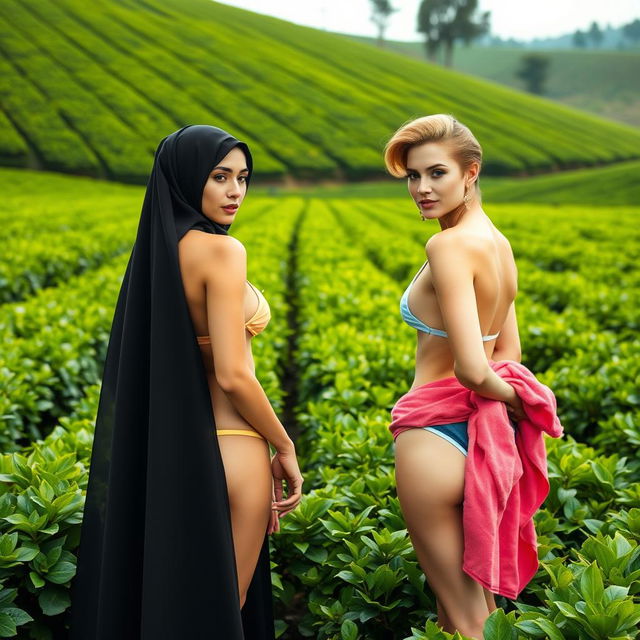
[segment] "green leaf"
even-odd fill
[[[270,572],[271,582],[274,587],[283,591],[284,589],[280,576],[274,568],[278,565],[272,561],[270,561],[271,568]]]
[[[583,571],[580,582],[580,590],[586,601],[592,607],[597,608],[601,608],[604,592],[603,582],[601,572],[596,562],[593,562]]]
[[[545,634],[536,623],[536,620],[518,620],[514,626],[518,629],[522,630],[527,634],[536,637],[541,637],[545,635]]]
[[[619,558],[625,555],[631,551],[632,547],[628,540],[617,530],[614,537],[615,548],[617,557]]]
[[[574,607],[568,604],[561,601],[554,601],[553,603],[565,617],[570,618],[577,619],[581,619]]]
[[[612,475],[606,468],[599,464],[593,461],[589,461],[596,477],[602,484],[605,484],[613,488],[614,479]]]
[[[52,567],[59,560],[62,554],[63,548],[64,540],[60,539],[61,540],[48,541],[42,545],[41,550],[46,556],[48,564]]]
[[[293,543],[296,548],[303,554],[306,553],[307,550],[309,546],[309,542],[297,542],[297,541]]]
[[[21,513],[15,513],[10,515],[3,518],[3,519],[12,524],[28,524],[30,521],[28,517]]]
[[[0,556],[6,556],[11,555],[17,544],[18,538],[18,532],[14,532],[10,534],[3,534],[0,538]]]
[[[310,550],[306,553],[306,557],[316,563],[321,564],[325,562],[327,558],[328,554],[328,550],[322,547]]]
[[[546,634],[549,640],[565,640],[564,636],[562,633],[554,623],[544,618],[540,618],[532,621]]]
[[[512,640],[512,626],[509,622],[504,612],[500,607],[492,612],[485,622],[483,630],[483,635],[486,640]]]
[[[341,640],[356,640],[358,636],[358,629],[356,624],[352,621],[347,619],[348,620],[344,620],[341,626]]]
[[[0,637],[5,638],[12,637],[17,635],[17,631],[16,624],[12,617],[6,613],[0,612]]]
[[[17,588],[5,588],[0,585],[0,609],[11,603],[15,599],[17,592]]]
[[[11,607],[9,608],[4,608],[1,612],[8,614],[13,619],[16,626],[19,626],[27,623],[33,621],[33,618],[25,611],[19,608],[15,607]]]
[[[16,560],[23,562],[28,562],[34,559],[39,553],[39,549],[37,545],[31,542],[25,542],[23,546],[17,549],[15,553],[16,557]]]
[[[358,617],[361,622],[366,623],[370,619],[378,615],[378,610],[374,608],[367,608],[362,610],[361,610]]]
[[[587,615],[588,622],[598,633],[600,637],[609,638],[617,628],[617,621],[616,617],[602,614],[596,615]]]
[[[49,483],[45,480],[43,480],[40,485],[40,494],[46,501],[50,502],[54,499],[55,493],[53,489]]]
[[[629,597],[629,599],[612,603],[606,612],[609,615],[614,615],[619,622],[616,632],[619,633],[624,630],[629,628],[635,626],[640,619],[640,605],[636,605]]]
[[[46,576],[49,581],[58,584],[63,584],[70,580],[75,574],[76,569],[75,565],[70,562],[60,561],[50,569]]]
[[[600,520],[587,518],[584,521],[584,525],[588,528],[591,533],[597,533],[602,527],[604,523]]]
[[[45,580],[37,573],[33,571],[32,570],[29,574],[32,583],[36,588],[40,588],[44,586],[45,584]]]
[[[32,476],[32,472],[30,467],[29,467],[27,458],[17,453],[13,455],[13,461],[15,468],[19,471],[21,475],[30,480],[31,480]]]
[[[70,606],[70,597],[67,590],[59,587],[54,587],[48,586],[39,594],[38,601],[42,610],[47,615],[52,616],[63,612]]]
[[[617,585],[609,585],[604,591],[604,596],[603,601],[605,605],[606,605],[615,600],[620,600],[626,598],[630,587],[625,587]]]
[[[42,534],[49,535],[53,535],[59,531],[59,526],[57,523],[53,523],[48,527],[40,530],[41,535]]]
[[[281,637],[288,627],[287,623],[284,621],[280,619],[276,619],[274,622],[275,632],[275,637],[276,639]]]
[[[356,577],[352,571],[344,570],[336,574],[336,577],[341,579],[351,584],[356,585],[361,585],[361,580],[357,577]]]

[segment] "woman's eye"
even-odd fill
[[[410,180],[414,180],[418,178],[418,174],[414,173],[409,173],[407,176],[408,179]]]
[[[247,178],[247,176],[246,176],[242,175],[244,176],[239,176],[239,180],[242,182],[246,182]]]
[[[216,174],[212,177],[217,181],[222,181],[218,179],[220,178],[223,178],[223,180],[226,176],[223,174]]]
[[[437,169],[432,172],[432,176],[435,177],[439,177],[445,174],[445,172]]]

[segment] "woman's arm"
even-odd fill
[[[521,348],[514,301],[510,306],[506,319],[498,337],[496,343],[492,356],[493,361],[511,360],[517,362],[521,362]]]
[[[454,359],[454,373],[462,385],[486,397],[509,403],[517,401],[514,388],[495,373],[488,363],[482,340],[482,333],[478,315],[474,284],[473,254],[477,250],[472,241],[449,235],[446,231],[433,236],[427,243],[427,249],[433,284]]]
[[[213,354],[215,376],[220,387],[227,394],[234,406],[243,417],[281,453],[294,451],[294,445],[274,411],[262,387],[247,363],[244,312],[244,298],[246,287],[246,251],[239,241],[229,236],[215,236],[210,243],[211,249],[202,265],[205,271],[205,281],[209,332]]]

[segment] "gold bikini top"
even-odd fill
[[[271,317],[270,310],[268,303],[261,292],[248,281],[247,282],[255,293],[258,300],[258,305],[256,310],[250,319],[245,322],[246,329],[254,336],[262,332],[269,322]],[[210,344],[210,338],[209,334],[204,336],[197,336],[198,344]]]

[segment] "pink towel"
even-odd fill
[[[546,452],[542,431],[553,437],[560,437],[564,431],[556,414],[556,401],[553,392],[543,384],[522,364],[512,361],[488,362],[498,375],[514,386],[522,401],[527,418],[519,422],[515,438],[504,403],[486,398],[466,388],[453,376],[417,387],[400,398],[392,410],[392,422],[389,428],[394,438],[407,429],[468,420],[468,454],[465,467],[463,517],[464,545],[463,570],[491,592],[515,599],[538,571],[537,539],[532,517],[549,493]]]

